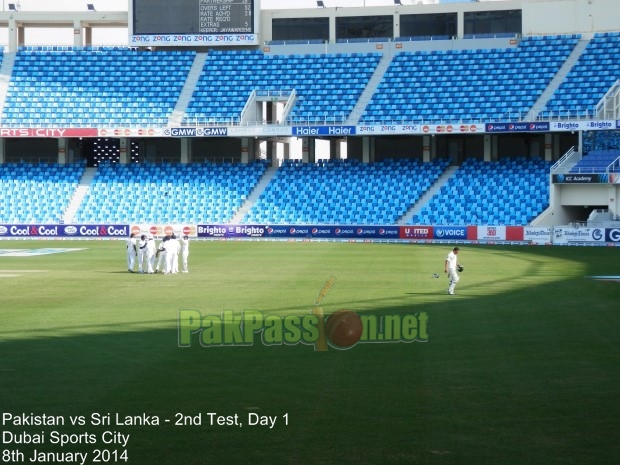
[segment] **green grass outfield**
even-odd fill
[[[128,274],[122,241],[0,241],[0,249],[77,247],[85,250],[50,255],[12,258],[0,255],[0,414],[63,416],[65,426],[2,424],[4,463],[15,463],[13,452],[20,451],[28,464],[33,452],[89,453],[86,463],[93,463],[94,450],[127,451],[127,461],[112,455],[107,463],[152,464],[456,464],[599,465],[619,463],[620,355],[620,282],[590,280],[591,275],[620,275],[620,248],[462,246],[460,260],[465,267],[455,296],[447,296],[443,262],[451,245],[283,242],[192,242],[189,274],[167,276]],[[427,342],[360,343],[347,350],[318,351],[306,344],[264,346],[257,332],[253,346],[203,347],[196,333],[189,348],[178,348],[178,314],[181,309],[194,309],[204,316],[255,310],[265,315],[309,315],[320,287],[332,275],[337,281],[321,305],[327,314],[342,308],[373,316],[428,314]],[[115,424],[115,416],[158,416],[160,426]],[[97,441],[59,447],[50,441],[60,433]],[[208,412],[229,417],[237,415],[241,425],[210,426]],[[274,427],[248,425],[249,413],[278,417]],[[130,435],[126,447],[102,442],[104,432]],[[202,425],[174,426],[178,414],[195,418],[201,413]],[[111,414],[111,425],[92,425],[92,413]],[[24,434],[44,436],[44,444],[15,443]],[[86,424],[71,426],[70,416],[83,416]]]

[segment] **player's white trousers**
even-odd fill
[[[454,290],[457,283],[459,282],[460,278],[456,270],[454,269],[449,269],[448,274],[449,281],[449,285],[448,292],[452,293]]]

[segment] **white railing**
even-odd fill
[[[244,106],[244,107],[241,112],[240,121],[245,121],[248,117],[250,108],[254,105],[255,105],[256,99],[256,95],[257,93],[255,89],[253,89]]]
[[[600,100],[596,107],[596,113],[597,119],[616,119],[620,118],[620,80],[619,78],[606,93],[604,97]]]
[[[550,171],[553,173],[564,163],[568,161],[573,155],[578,154],[577,150],[579,149],[575,146],[573,146],[552,166]]]

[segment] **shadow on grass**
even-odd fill
[[[63,427],[4,425],[3,429],[12,433],[45,434],[45,444],[3,444],[4,449],[58,451],[92,451],[97,448],[125,449],[117,444],[102,444],[102,433],[110,431],[131,435],[127,447],[130,464],[276,463],[281,464],[476,464],[611,464],[617,461],[618,445],[612,435],[620,413],[617,398],[619,356],[616,329],[620,321],[615,308],[620,293],[617,284],[571,279],[518,292],[430,303],[419,309],[406,302],[401,305],[371,303],[377,314],[408,314],[423,311],[429,314],[429,342],[359,344],[346,351],[315,352],[310,344],[263,346],[257,333],[254,344],[246,347],[201,347],[196,338],[190,348],[178,348],[176,328],[153,330],[126,330],[132,323],[79,326],[55,329],[82,330],[83,334],[47,338],[40,331],[35,338],[0,343],[0,395],[4,413],[62,415],[66,421]],[[50,443],[52,432],[95,434],[97,444],[72,444],[61,448]],[[274,426],[249,426],[250,413],[277,418]],[[125,416],[158,418],[160,425],[125,425]],[[110,425],[92,425],[92,414],[109,415]],[[85,416],[85,426],[71,426],[69,415]],[[169,320],[142,321],[138,323],[161,323]],[[223,425],[210,424],[221,416]],[[176,322],[176,309],[169,321]],[[191,425],[201,416],[201,425]]]

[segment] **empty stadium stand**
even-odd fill
[[[607,32],[595,34],[573,68],[568,74],[546,106],[540,116],[544,118],[553,116],[594,117],[593,109],[608,90],[620,76],[620,32]]]
[[[56,223],[60,222],[85,168],[84,164],[74,164],[64,165],[44,163],[6,163],[0,165],[0,222],[7,223],[27,223],[31,222],[44,223]]]
[[[407,210],[432,184],[441,174],[449,162],[444,159],[429,163],[405,159],[395,159],[369,164],[352,161],[336,161],[307,164],[296,162],[285,163],[244,219],[244,223],[275,224],[394,224]]]
[[[176,223],[195,223],[200,222],[227,223],[262,176],[265,169],[265,163],[257,162],[249,164],[133,164],[129,165],[105,164],[100,166],[81,207],[77,211],[74,221],[78,223],[118,222],[147,223],[155,222]]]
[[[2,115],[2,126],[27,127],[124,126],[166,124],[174,108],[195,55],[193,51],[140,52],[135,49],[123,47],[88,47],[84,48],[33,46],[24,48],[17,53]]]
[[[620,150],[593,150],[584,156],[570,169],[569,173],[613,173],[620,172]]]
[[[221,123],[226,122],[238,123],[243,109],[252,91],[288,91],[295,89],[299,100],[290,117],[291,122],[324,122],[333,123],[345,121],[361,94],[381,57],[379,53],[276,55],[267,55],[260,51],[211,51],[208,56],[190,102],[186,110],[185,122]]]
[[[485,162],[475,159],[467,159],[450,179],[428,203],[421,209],[420,214],[413,217],[410,224],[445,225],[527,225],[547,207],[549,199],[549,172],[551,164],[540,159],[514,158],[505,158],[495,162]]]
[[[526,115],[557,73],[580,39],[579,34],[556,36],[525,37],[513,48],[410,52],[395,54],[365,109],[360,95],[373,93],[369,81],[374,72],[382,73],[382,53],[361,53],[272,55],[260,51],[218,50],[209,52],[180,121],[185,124],[237,124],[252,91],[275,92],[295,90],[298,98],[286,124],[351,124],[361,114],[360,123],[387,122],[446,122],[515,121]],[[3,127],[88,127],[169,125],[197,53],[190,51],[144,51],[123,47],[24,47],[15,55],[0,121]],[[394,158],[379,162],[335,161],[312,163],[285,161],[243,218],[242,223],[279,224],[396,224],[449,167],[446,158],[423,163],[415,159]],[[267,170],[266,163],[234,164],[115,164],[104,158],[72,218],[75,223],[128,222],[227,223],[233,218]],[[463,164],[408,224],[449,225],[525,225],[542,212],[549,202],[549,163],[535,158],[501,158],[493,163],[465,157]],[[71,164],[0,164],[0,223],[61,222],[86,167],[83,163]],[[585,117],[620,75],[620,33],[596,33],[576,63],[539,116],[557,115],[566,110]],[[599,131],[599,142],[584,141],[584,157],[570,169],[573,173],[620,171],[619,132]]]
[[[164,51],[148,52],[126,47],[71,47],[27,46],[16,53],[0,122],[4,126],[15,127],[168,125],[196,55],[194,51]],[[510,48],[401,52],[395,55],[366,108],[361,111],[360,122],[476,122],[492,120],[514,121],[523,119],[550,83],[580,39],[580,34],[523,37],[517,47]],[[296,90],[297,98],[287,123],[343,123],[348,119],[382,57],[381,52],[357,53],[274,55],[257,50],[216,50],[209,52],[183,113],[177,120],[184,124],[237,124],[252,91],[275,92]],[[596,33],[573,68],[540,113],[540,118],[565,112],[575,115],[591,115],[596,105],[620,74],[620,32]]]
[[[395,56],[383,79],[361,118],[363,122],[383,121],[435,123],[453,121],[473,122],[493,120],[514,121],[523,118],[539,96],[548,85],[579,40],[579,35],[524,37],[516,48],[498,49],[458,50],[423,52],[402,52]]]

